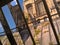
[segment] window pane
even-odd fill
[[[2,10],[7,21],[10,27],[10,29],[17,27],[16,26],[11,14],[11,13],[7,5],[6,5],[2,7]]]

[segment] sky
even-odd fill
[[[7,21],[10,27],[10,29],[17,27],[16,26],[11,14],[10,10],[7,5],[6,5],[2,7],[2,10]],[[17,5],[17,4],[16,0],[15,0],[11,2],[12,7],[13,6]],[[4,30],[0,22],[0,32],[4,32]],[[22,4],[23,6],[23,0],[19,0],[19,4],[20,3],[22,8],[23,8]]]
[[[12,7],[13,6],[17,4],[16,0],[15,0],[11,2]],[[23,0],[18,1],[20,2],[22,8],[23,6]]]

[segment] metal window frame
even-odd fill
[[[17,44],[14,38],[9,26],[6,19],[2,10],[2,6],[3,6],[12,1],[13,0],[10,0],[6,1],[8,0],[3,1],[1,0],[0,6],[0,10],[3,16],[3,19],[5,20],[0,19],[2,20],[0,20],[5,32],[7,37],[8,38],[11,45],[14,45],[12,44],[16,45],[17,45]],[[0,44],[2,45],[2,43]]]
[[[11,45],[15,44],[13,45],[17,45],[13,36],[9,26],[6,19],[2,10],[1,6],[0,5],[0,9],[3,15],[4,21],[3,23],[3,20],[0,20],[4,29],[5,29],[5,32],[11,44]],[[55,29],[52,18],[51,17],[51,13],[50,15],[49,9],[45,0],[42,0],[47,14],[51,25],[55,36],[56,40],[58,44],[59,45],[60,45],[60,43]],[[19,0],[17,0],[17,4],[18,3],[21,14],[22,15],[26,25],[30,35],[33,42],[33,45],[37,45],[36,44],[32,35],[29,28],[28,24],[26,20],[23,12],[20,5]],[[58,8],[56,8],[58,13],[59,14],[60,14],[58,10]],[[0,45],[2,45],[1,41],[0,40]],[[4,25],[5,22],[6,25]],[[8,30],[7,31],[7,29],[8,29]]]
[[[42,0],[45,8],[47,14],[50,22],[51,26],[53,30],[53,32],[54,34],[58,45],[60,45],[60,43],[57,35],[56,30],[54,26],[53,21],[50,14],[48,6],[46,0]]]
[[[7,38],[10,40],[8,41],[12,44],[11,45],[15,44],[13,45],[17,45],[13,36],[9,26],[5,17],[1,7],[0,8],[0,9],[3,15],[4,21],[3,23],[3,20],[0,20],[4,29],[5,29],[5,34],[6,32]],[[23,10],[22,12],[21,7],[18,0],[17,0],[21,13],[22,16],[23,14],[23,18],[25,22],[30,35],[33,42],[33,45],[36,45],[33,37],[28,26],[28,22],[27,24],[25,17],[24,16]],[[4,24],[5,22],[5,26]],[[7,29],[8,29],[8,30],[7,31]],[[25,45],[25,44],[24,43],[24,45]]]
[[[19,0],[17,0],[17,2],[19,6],[20,12],[21,10],[21,15],[22,15],[27,28],[27,30],[28,30],[33,43],[33,45],[37,45],[36,44],[32,35],[27,22],[26,20],[23,12],[20,5]]]
[[[1,12],[3,16],[4,20],[0,20],[5,32],[7,37],[8,38],[11,45],[14,45],[12,44],[17,45],[12,33],[8,24],[6,19],[2,10],[2,8],[0,8]],[[4,22],[3,23],[3,21],[4,21]]]

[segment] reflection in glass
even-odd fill
[[[15,26],[16,28],[15,23],[13,19],[10,11],[7,5],[6,5],[2,7],[2,10],[7,21],[10,27],[10,29],[15,28]]]

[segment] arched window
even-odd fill
[[[33,8],[31,3],[27,5],[26,6],[27,10],[30,15],[32,16],[33,14]]]

